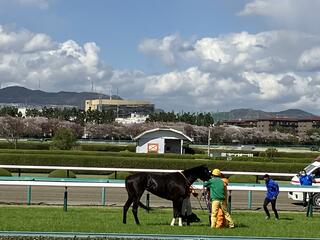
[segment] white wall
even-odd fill
[[[139,153],[148,153],[148,144],[158,144],[158,153],[164,153],[164,140],[166,139],[160,138],[142,138],[144,139],[139,139],[138,144],[136,148],[136,152]]]
[[[148,153],[148,144],[158,144],[159,148],[158,149],[158,153],[164,153],[165,151],[165,139],[181,139],[181,135],[172,131],[164,130],[154,132],[148,133],[144,135],[139,139],[137,144],[136,151],[138,153]],[[181,148],[181,142],[179,146],[176,146]]]

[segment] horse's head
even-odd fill
[[[200,166],[200,168],[202,172],[200,176],[198,177],[203,181],[208,181],[211,177],[211,173],[209,169],[207,168],[209,167],[204,166]]]
[[[184,172],[187,176],[188,175],[192,176],[194,180],[197,179],[201,179],[203,181],[208,181],[211,177],[211,173],[209,169],[205,165],[201,165],[190,169],[184,170]]]

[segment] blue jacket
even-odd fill
[[[313,180],[311,175],[303,175],[305,176],[300,176],[299,179],[301,185],[312,185]]]
[[[279,193],[279,187],[278,182],[277,184],[274,180],[270,179],[267,181],[266,182],[266,187],[267,189],[266,198],[270,200],[277,198],[277,197]]]

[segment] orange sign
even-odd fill
[[[159,148],[159,144],[155,143],[149,143],[148,146],[147,151],[148,149],[148,153],[158,153]]]

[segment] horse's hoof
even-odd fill
[[[175,222],[175,218],[173,218],[171,222],[170,226],[174,226]]]

